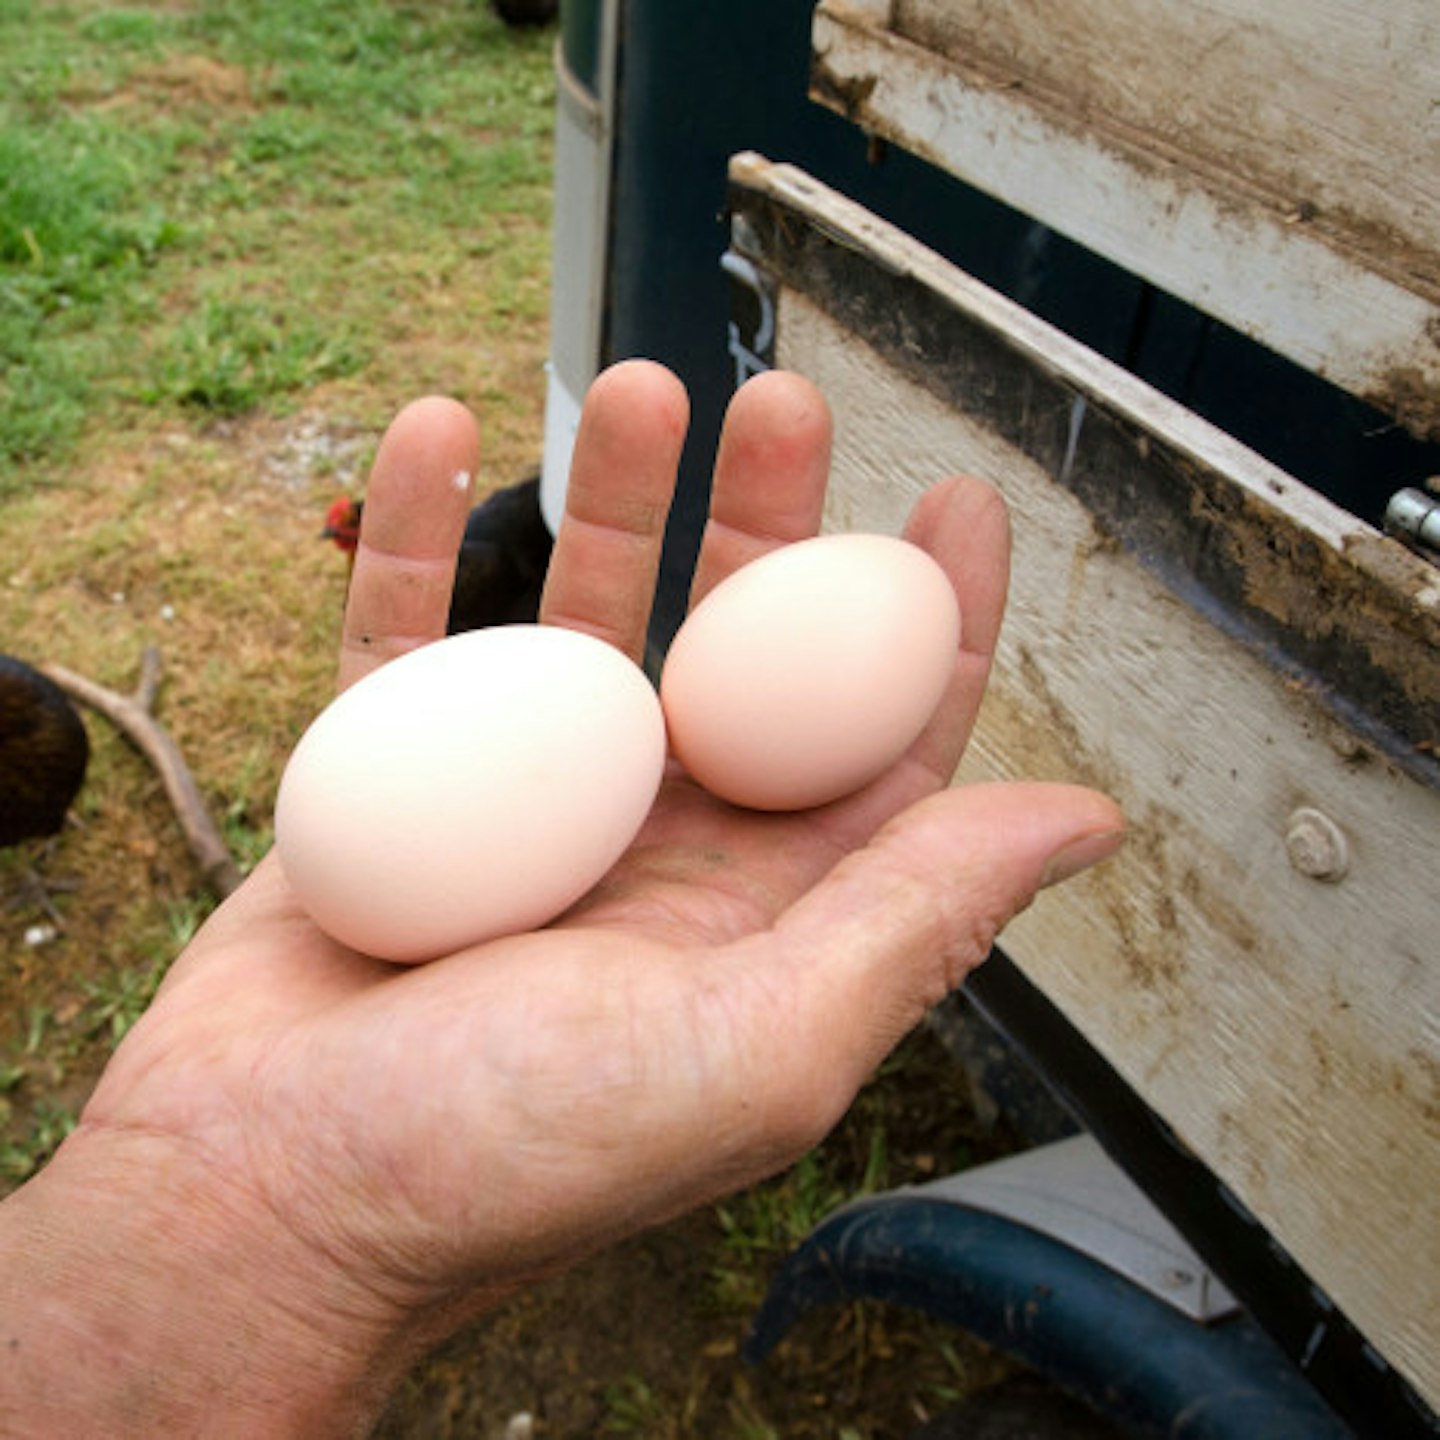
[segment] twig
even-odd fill
[[[54,663],[37,667],[74,699],[108,718],[158,771],[169,800],[205,880],[222,899],[238,888],[243,878],[229,850],[209,816],[198,787],[176,743],[151,714],[159,682],[161,660],[158,647],[147,646],[142,656],[140,681],[133,695],[125,696]]]

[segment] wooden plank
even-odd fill
[[[813,22],[813,95],[872,132],[918,154],[1398,417],[1418,436],[1440,437],[1440,108],[1440,20],[1427,0],[1392,0],[1370,7],[1320,0],[1283,7],[1211,3],[993,5],[916,0],[896,4],[888,24],[839,0],[822,0]]]
[[[1316,222],[1371,235],[1378,251],[1413,251],[1434,263],[1440,252],[1440,125],[1433,102],[1440,89],[1440,16],[1431,0],[1288,0],[1283,6],[1236,0],[1035,0],[998,6],[979,0],[905,0],[889,20],[894,33],[955,63],[1001,67],[1053,96],[1089,124],[1123,129],[1212,173],[1234,175],[1240,183],[1312,210]]]
[[[827,525],[895,532],[923,485],[957,469],[983,473],[999,483],[1014,513],[1016,545],[1010,610],[991,694],[959,778],[1038,776],[1092,782],[1118,797],[1135,827],[1128,850],[1105,871],[1045,896],[1006,932],[1011,956],[1253,1212],[1432,1407],[1440,1398],[1440,980],[1431,892],[1440,801],[1433,770],[1398,765],[1339,715],[1327,677],[1304,682],[1201,586],[1153,521],[1129,531],[1124,517],[1153,489],[1175,503],[1199,558],[1261,506],[1274,546],[1316,595],[1337,595],[1328,568],[1397,562],[1366,603],[1429,611],[1430,622],[1406,633],[1404,665],[1440,695],[1440,591],[1432,570],[1190,415],[806,176],[744,156],[732,164],[735,245],[779,283],[776,360],[817,380],[837,412],[836,458]],[[1315,879],[1317,850],[1291,849],[1307,811],[1326,817],[1347,851],[1343,876]],[[1264,562],[1244,557],[1262,596]],[[1123,504],[1108,511],[1094,496],[1107,487]]]

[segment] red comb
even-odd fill
[[[321,537],[331,539],[343,552],[353,552],[358,545],[361,511],[361,502],[343,495],[333,500],[326,513],[325,525]]]

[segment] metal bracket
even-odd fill
[[[1432,560],[1440,560],[1440,495],[1416,488],[1406,488],[1397,492],[1388,502],[1384,522],[1385,532],[1424,552]],[[1431,481],[1430,485],[1438,485],[1440,481]]]

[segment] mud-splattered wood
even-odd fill
[[[910,0],[890,6],[823,0],[813,24],[813,95],[866,129],[934,163],[1384,409],[1420,435],[1440,436],[1440,184],[1440,19],[1431,0],[1301,0],[1285,6],[1152,0],[1145,3],[995,6],[982,0]]]
[[[1012,598],[991,692],[960,779],[1025,776],[1089,781],[1118,797],[1135,825],[1128,851],[1099,874],[1048,894],[1007,931],[1006,950],[1333,1298],[1367,1338],[1433,1405],[1440,1401],[1440,979],[1433,897],[1440,790],[1427,728],[1440,721],[1440,588],[1432,569],[1185,411],[975,282],[905,236],[797,172],[743,156],[731,164],[735,244],[778,284],[776,362],[815,378],[833,402],[838,430],[828,525],[895,532],[922,486],[959,469],[987,475],[1003,488],[1016,522]]]

